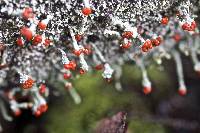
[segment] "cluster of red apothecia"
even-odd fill
[[[143,52],[147,52],[154,47],[159,46],[160,45],[162,41],[161,37],[157,37],[157,38],[149,40],[149,39],[146,40],[144,44],[143,44],[141,48]]]
[[[186,22],[182,25],[182,29],[186,31],[195,31],[196,26],[197,26],[195,21],[192,21],[194,22],[190,22],[192,23],[190,24]]]
[[[156,39],[148,40],[147,39],[141,48],[143,52],[148,52],[149,50],[150,49],[151,49],[156,46],[159,46],[160,45],[162,41],[161,37],[157,37]],[[186,31],[195,31],[195,30],[197,26],[195,21],[192,21],[194,22],[190,22],[192,23],[190,24],[186,22],[182,25],[182,29]],[[168,17],[163,17],[161,20],[161,24],[163,25],[167,25],[169,21]],[[176,42],[179,42],[181,39],[181,37],[178,33],[174,35],[173,38]]]
[[[46,104],[41,104],[34,113],[35,116],[38,117],[43,113],[45,113],[48,109],[48,105]],[[39,92],[41,95],[45,93],[46,92],[46,88],[47,89],[45,84],[41,84],[39,87]]]
[[[24,90],[28,89],[31,89],[33,86],[35,82],[32,78],[29,77],[26,81],[23,81],[25,82],[21,84],[21,88],[26,89]],[[42,85],[39,87],[40,94],[43,94],[46,90],[46,86],[44,84],[40,84]]]
[[[69,63],[68,64],[64,64],[64,68],[67,70],[75,70],[77,65],[75,61],[69,61]],[[63,76],[63,78],[67,80],[67,79],[71,78],[71,74],[69,73],[64,73]]]
[[[131,31],[124,31],[122,34],[122,38],[125,39],[129,39],[133,38],[133,32]],[[123,49],[127,49],[131,47],[131,43],[132,42],[128,41],[127,42],[122,44],[121,47]]]
[[[42,115],[42,113],[45,113],[48,109],[48,105],[47,104],[43,104],[41,105],[40,105],[34,113],[34,116],[38,117]],[[22,112],[21,111],[20,109],[16,109],[13,113],[15,114],[13,115],[17,117],[20,116]],[[31,108],[32,107],[30,103],[30,107],[28,108]]]
[[[33,35],[31,29],[25,26],[24,26],[20,29],[20,33],[22,37],[18,37],[16,41],[17,45],[21,47],[23,47],[25,42],[25,40],[33,42],[32,43],[32,45],[36,46],[40,43],[41,43],[43,39],[41,35],[37,34]],[[26,8],[25,8],[22,14],[23,19],[27,20],[32,19],[34,18],[34,14],[32,8],[28,7]],[[73,53],[77,56],[78,56],[83,53],[87,55],[91,54],[91,52],[92,52],[90,47],[86,47],[78,50],[74,50]],[[34,82],[32,79],[28,79],[25,83],[22,84],[22,88],[27,89],[32,87]],[[70,61],[70,63],[64,65],[64,68],[70,70],[68,69],[75,70],[76,64],[74,61]],[[86,7],[82,9],[82,11],[83,15],[87,16],[91,14],[93,9]],[[41,21],[37,23],[37,28],[41,30],[45,30],[47,26],[46,24]],[[46,38],[44,41],[43,45],[47,47],[50,45],[51,42],[52,41]],[[81,40],[83,36],[78,34],[74,36],[76,37],[77,42],[81,41]],[[64,78],[67,79],[71,77],[72,76],[68,74],[64,74]],[[82,74],[85,72],[82,68],[80,71],[80,74]]]
[[[150,40],[148,39],[145,41],[141,48],[141,49],[143,52],[147,52],[154,47],[156,47],[160,45],[162,41],[161,37],[159,36],[155,38]],[[168,17],[163,17],[161,20],[161,24],[163,25],[167,25],[169,21]],[[148,88],[147,90],[149,90]]]
[[[33,36],[33,34],[31,30],[27,27],[22,27],[20,31],[21,35],[28,41],[32,41],[33,46],[34,45],[37,45],[42,42],[43,39],[42,36],[37,34]],[[159,35],[158,37],[151,39],[147,39],[143,44],[141,48],[141,49],[143,52],[147,52],[154,47],[156,47],[160,45],[162,41],[162,39]],[[32,8],[25,8],[23,14],[22,12],[22,17],[26,20],[33,19],[34,17],[33,11]],[[80,56],[82,54],[88,55],[92,53],[91,48],[85,47],[87,48],[82,48],[78,50],[74,50],[73,52],[76,56]],[[190,24],[186,22],[182,25],[182,29],[188,31],[194,31],[196,27],[196,25],[195,21],[194,21],[190,23]],[[65,69],[70,70],[75,70],[76,66],[77,66],[75,61],[70,61],[69,64],[65,64],[64,67]],[[131,31],[124,31],[122,34],[122,38],[125,39],[129,39],[133,38],[133,32]],[[88,7],[84,7],[82,10],[82,14],[86,16],[92,14],[92,9]],[[29,78],[23,85],[24,90],[25,89],[30,88],[32,87],[33,81],[32,82]],[[41,30],[45,30],[47,26],[46,24],[41,21],[37,23],[37,28]],[[120,46],[122,47],[120,48],[126,49],[130,48],[132,44],[130,43],[132,42],[128,41]],[[161,24],[163,25],[167,25],[169,21],[169,18],[167,17],[163,17],[161,20]],[[17,40],[17,45],[22,46],[24,46],[24,41],[22,37],[19,37]],[[76,41],[79,42],[82,40],[83,36],[82,34],[76,34],[75,37]],[[94,67],[97,70],[102,70],[104,67],[103,63],[98,65]],[[174,40],[178,42],[181,38],[180,39],[180,35],[176,34],[173,36]],[[49,46],[49,45],[51,42],[51,40],[47,39],[45,39],[44,44],[45,46]],[[64,76],[64,79],[69,79],[71,76],[71,74],[64,73],[66,74],[62,75]],[[79,70],[80,74],[84,74],[85,72],[85,70],[81,69]],[[147,93],[149,93],[150,89],[145,89],[144,91],[145,95]]]
[[[33,87],[35,81],[33,79],[29,78],[28,78],[25,82],[21,84],[21,88],[25,89],[29,89]]]
[[[48,105],[45,103],[42,104],[38,107],[36,111],[34,111],[34,115],[37,117],[41,115],[41,114],[46,112],[48,108]],[[22,85],[24,89],[29,89],[33,87],[34,81],[30,78],[26,81]],[[42,84],[39,86],[39,92],[41,95],[45,93],[46,91],[46,85]],[[18,116],[22,115],[20,114],[22,113],[20,108],[17,108],[13,109],[13,112],[14,116],[18,117]],[[6,97],[10,100],[15,100],[16,102],[16,97],[12,95],[8,94],[11,92],[7,92],[5,93]],[[28,104],[27,108],[32,108],[33,106],[33,104],[31,103],[26,103]]]
[[[162,40],[161,37],[157,37],[157,38],[149,40],[149,39],[146,40],[141,48],[141,49],[143,52],[147,52],[154,47],[158,46],[160,45]],[[133,32],[131,31],[126,31],[122,33],[122,38],[127,39],[129,39],[133,38]],[[122,43],[121,48],[126,49],[127,49],[131,47],[131,43],[130,41],[126,41],[128,42],[123,44]],[[167,25],[169,20],[168,21],[168,17],[163,17],[165,18],[162,18],[161,22],[163,25]]]
[[[25,46],[24,45],[25,40],[30,41],[32,41],[32,44],[36,46],[37,45],[42,42],[43,39],[41,35],[37,34],[33,35],[33,33],[30,28],[29,28],[25,26],[24,26],[20,29],[20,33],[22,37],[18,37],[16,41],[17,45],[21,47]],[[32,8],[28,7],[26,8],[25,8],[22,14],[23,19],[27,20],[32,19],[34,18],[34,14]],[[41,21],[37,23],[37,28],[41,30],[45,30],[47,26],[44,22]],[[51,42],[52,41],[47,38],[45,38],[44,41],[43,45],[47,47],[50,45]]]
[[[92,52],[91,46],[87,45],[89,46],[83,47],[85,48],[81,48],[78,50],[74,50],[73,53],[74,54],[77,56],[80,56],[81,54],[90,55]],[[64,64],[64,68],[68,70],[75,70],[76,66],[77,66],[75,61],[71,61],[67,64]],[[88,15],[92,14],[92,9],[88,7],[84,7],[82,10],[82,14],[86,16],[90,16]],[[76,41],[79,42],[83,39],[83,35],[81,34],[76,34],[75,37]],[[71,74],[69,73],[64,73],[63,75],[64,79],[68,79],[71,78]],[[81,68],[79,71],[80,74],[84,74],[85,72],[85,70]],[[103,67],[99,68],[101,67],[96,66],[95,69],[98,70],[103,69]]]
[[[48,105],[47,104],[43,104],[39,106],[35,112],[34,115],[37,117],[41,116],[42,113],[45,113],[48,109]]]
[[[75,70],[76,64],[74,61],[69,61],[74,63],[71,63],[64,65],[65,69],[69,69],[68,70],[70,69]],[[104,69],[104,65],[103,64],[99,64],[95,66],[94,69],[97,70],[103,70]],[[63,75],[64,79],[68,79],[71,78],[71,74],[69,73],[64,73]],[[80,68],[79,73],[82,74],[80,75],[85,74],[85,70],[81,69]]]
[[[86,55],[90,55],[92,52],[90,47],[84,47],[86,48],[82,48],[78,50],[74,50],[73,52],[76,56],[80,56],[81,53],[82,55],[82,53]]]
[[[67,64],[64,64],[64,68],[68,70],[75,70],[76,66],[76,65],[75,61],[71,61]]]
[[[34,85],[35,81],[31,78],[29,77],[28,79],[21,84],[21,88],[25,90],[31,89]],[[46,91],[46,86],[43,84],[41,84],[39,88],[39,90],[40,94],[44,94]]]
[[[38,117],[43,113],[45,113],[48,109],[48,105],[46,104],[41,104],[34,113],[35,116]],[[39,92],[41,95],[45,93],[46,91],[46,85],[42,84],[39,86]]]
[[[161,37],[157,37],[157,38],[149,40],[146,40],[141,49],[142,49],[143,52],[147,52],[149,49],[153,49],[152,48],[160,45],[162,40]],[[129,31],[125,31],[124,33],[123,31],[122,37],[126,39],[131,39],[133,36],[133,32]],[[131,42],[130,41],[126,41],[128,42],[123,44],[122,43],[121,48],[126,49],[130,48],[131,46]]]
[[[76,56],[80,56],[81,54],[90,55],[92,52],[91,47],[89,46],[82,48],[78,50],[74,50],[73,52]],[[68,70],[75,70],[76,66],[77,66],[75,61],[70,61],[69,63],[64,65],[64,68]],[[86,16],[90,15],[91,13],[92,15],[92,9],[88,7],[84,7],[82,10],[82,14]],[[83,35],[81,34],[76,34],[75,37],[76,41],[79,42],[83,39]],[[63,75],[64,79],[69,79],[71,76],[71,74],[69,73],[64,73]],[[79,71],[80,74],[84,74],[85,72],[85,70],[81,68]]]
[[[90,55],[92,52],[91,46],[89,45],[84,48],[82,48],[78,50],[74,50],[73,52],[76,56],[80,56],[82,54],[86,55]],[[75,70],[77,65],[75,61],[69,61],[69,62],[68,64],[64,64],[64,68],[67,70]],[[103,64],[98,64],[100,65],[97,65],[93,68],[96,70],[101,70],[105,67],[104,66]],[[65,80],[66,78],[66,80],[70,78],[71,78],[71,74],[69,73],[64,73],[63,76]],[[83,70],[82,67],[79,71],[79,72],[81,75],[85,73],[85,70]]]
[[[42,113],[45,113],[48,109],[48,105],[47,104],[43,104],[41,105],[40,105],[34,113],[34,116],[38,117],[42,115]],[[22,112],[21,111],[20,109],[16,109],[14,112],[14,114],[16,117],[20,116]],[[31,108],[32,107],[30,103],[30,107],[28,108]]]
[[[86,55],[90,55],[92,53],[91,46],[87,45],[89,46],[85,46],[84,48],[80,48],[79,50],[74,50],[73,53],[74,55],[79,56],[82,54]],[[77,65],[75,61],[69,61],[69,63],[68,64],[64,64],[64,68],[68,70],[75,70]],[[68,79],[71,78],[71,74],[69,73],[64,73],[63,75],[64,79]],[[85,73],[85,72],[86,71],[81,68],[79,71],[79,72],[81,75]]]
[[[29,89],[33,88],[33,87],[35,83],[35,82],[32,78],[28,77],[25,81],[24,80],[22,84],[21,82],[21,88],[25,90],[29,90]],[[46,112],[48,108],[48,105],[45,103],[42,104],[41,103],[33,113],[36,117],[39,117],[41,114]],[[46,85],[42,84],[38,87],[39,94],[42,95],[46,92],[47,88],[46,89]],[[15,116],[20,116],[22,112],[21,113],[21,109],[17,107],[18,108],[13,109],[13,112]],[[27,108],[32,108],[33,106],[33,104],[31,103],[26,103],[28,104]],[[11,100],[15,100],[15,97],[13,96],[11,97],[7,97]],[[25,75],[21,75],[19,76],[23,76]]]

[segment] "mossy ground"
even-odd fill
[[[77,91],[81,95],[82,103],[78,105],[75,104],[71,98],[68,92],[62,91],[64,96],[60,99],[54,101],[57,101],[51,105],[49,111],[45,117],[45,127],[49,133],[91,133],[95,127],[98,121],[103,118],[111,116],[119,111],[124,111],[128,113],[129,132],[134,133],[164,133],[165,131],[163,125],[146,121],[143,119],[145,115],[151,114],[151,101],[158,99],[169,89],[170,85],[167,74],[156,69],[153,69],[156,67],[150,67],[149,71],[151,80],[156,84],[156,88],[154,94],[151,94],[151,96],[145,96],[141,91],[141,74],[138,68],[130,65],[125,65],[123,69],[122,83],[124,87],[122,92],[117,91],[112,83],[106,83],[102,78],[100,72],[87,74],[82,76],[73,83]],[[148,100],[149,97],[152,100]],[[135,114],[138,117],[134,117]]]

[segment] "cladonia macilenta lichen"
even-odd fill
[[[177,74],[179,85],[179,95],[185,95],[187,91],[184,79],[182,63],[180,53],[190,56],[193,62],[195,71],[200,73],[200,63],[197,56],[200,52],[200,43],[197,12],[199,11],[200,3],[196,0],[82,0],[57,0],[53,1],[47,0],[2,0],[0,3],[0,75],[1,97],[5,97],[9,103],[11,109],[16,116],[20,115],[22,108],[30,108],[35,116],[39,116],[47,110],[47,106],[46,97],[48,97],[50,91],[45,84],[50,80],[64,82],[66,89],[70,92],[76,103],[81,103],[81,98],[73,87],[70,81],[79,75],[95,70],[102,70],[102,77],[109,81],[113,78],[117,90],[123,89],[120,83],[121,67],[126,62],[134,62],[141,70],[143,79],[142,82],[144,94],[149,94],[152,90],[146,67],[154,61],[162,66],[162,59],[166,58],[169,59],[173,58],[176,64]],[[27,102],[18,102],[16,95],[18,93],[23,97],[29,97]],[[4,111],[4,106],[0,101],[1,111]],[[4,115],[5,119],[9,116]],[[9,90],[3,89],[8,87]]]

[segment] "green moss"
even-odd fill
[[[158,66],[152,65],[148,68],[148,71],[149,77],[152,82],[154,88],[153,97],[158,100],[161,99],[162,99],[168,96],[173,89],[170,88],[174,88],[173,84],[171,82],[169,74],[165,71],[164,70],[160,70],[159,71]]]
[[[130,83],[134,81],[135,85],[137,85],[141,84],[142,76],[140,69],[136,66],[134,65],[125,65],[123,68],[123,75],[124,79],[123,77],[122,81],[125,85],[126,84]]]
[[[146,122],[143,121],[138,119],[139,120],[134,119],[136,120],[131,121],[129,125],[129,130],[134,133],[165,133],[165,131],[162,125],[154,123]]]

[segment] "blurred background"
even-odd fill
[[[110,119],[111,117],[119,112],[124,112],[126,115],[127,129],[126,133],[200,133],[200,74],[194,72],[192,68],[192,64],[188,58],[189,57],[182,56],[186,83],[188,90],[188,94],[185,96],[179,96],[177,92],[178,85],[174,61],[164,60],[164,67],[153,64],[148,68],[148,73],[150,74],[150,78],[153,84],[153,92],[148,95],[143,94],[141,83],[141,73],[139,69],[131,63],[123,66],[123,74],[121,81],[123,87],[123,91],[117,91],[114,86],[114,82],[112,81],[108,83],[102,77],[100,72],[88,73],[73,81],[73,83],[77,91],[80,95],[82,99],[82,104],[75,104],[68,91],[65,90],[62,83],[57,82],[50,84],[52,93],[48,99],[49,105],[48,111],[40,117],[34,117],[31,112],[24,110],[21,116],[17,118],[12,122],[7,122],[0,118],[5,133],[95,133],[97,128],[105,128],[103,127],[97,127],[106,119]]]

